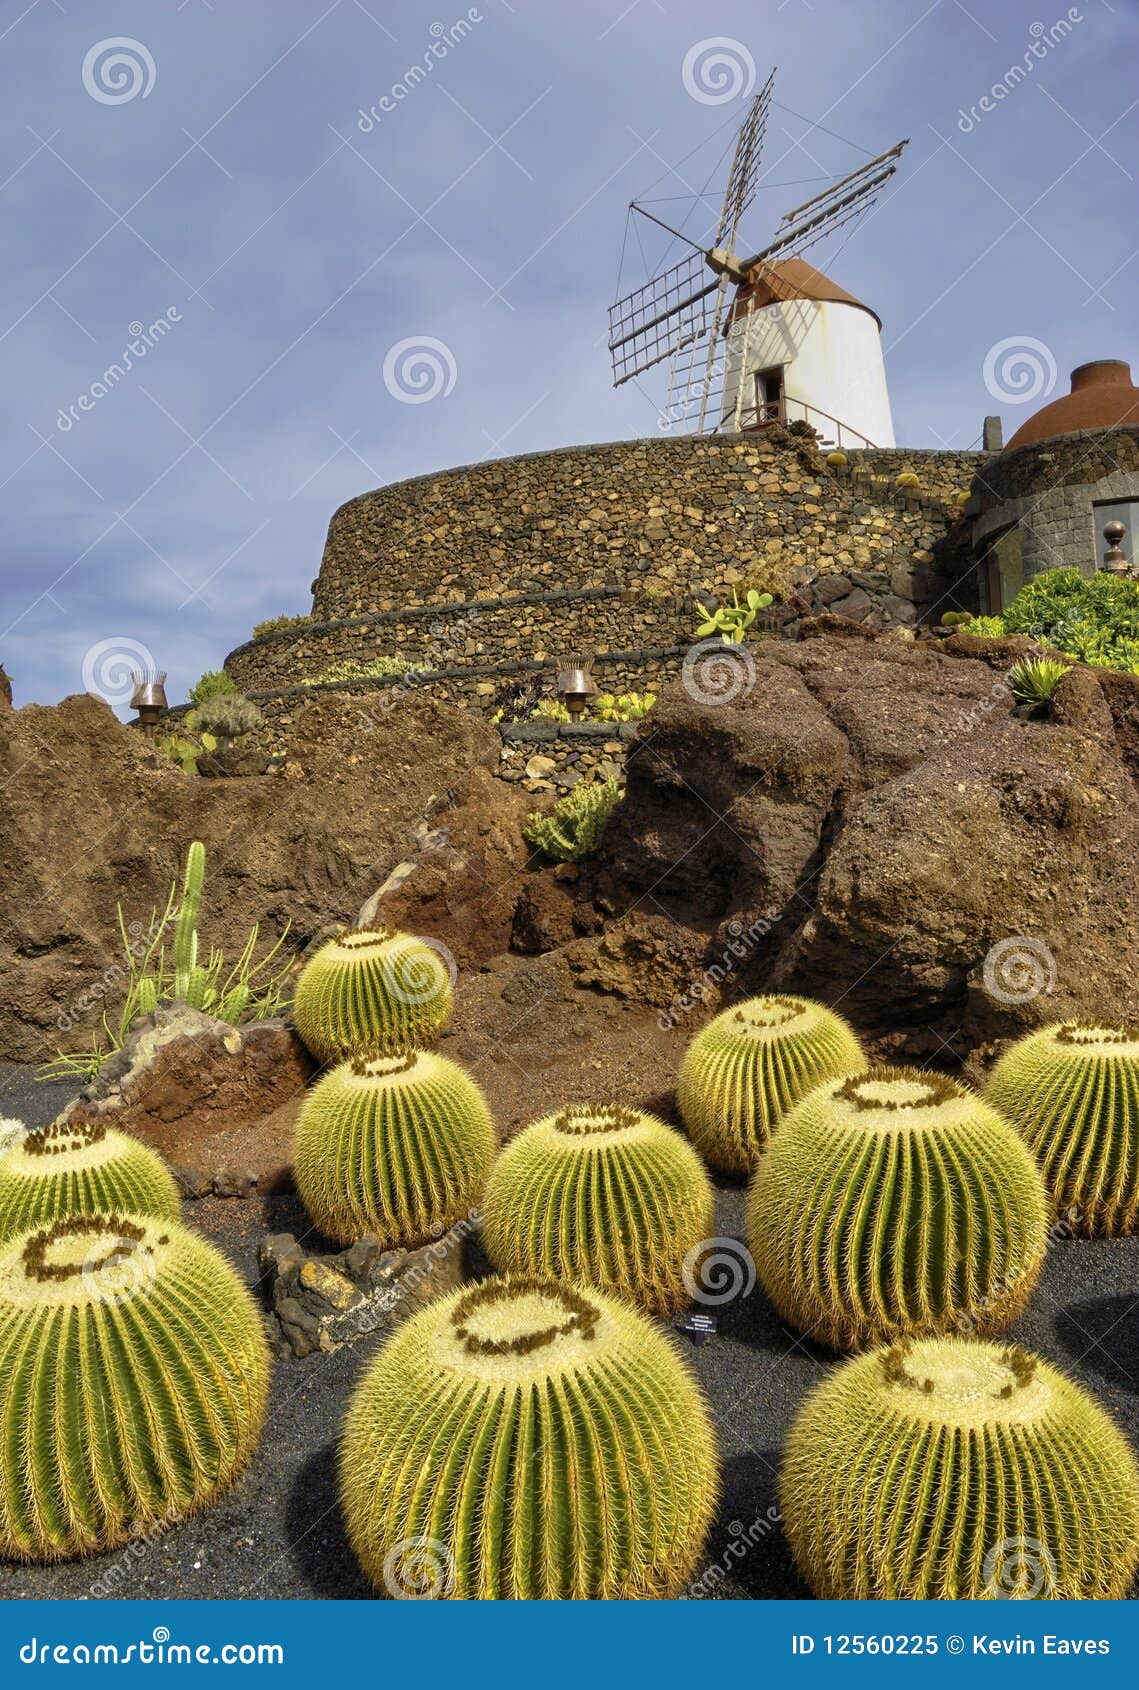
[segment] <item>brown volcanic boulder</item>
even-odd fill
[[[0,665],[0,710],[10,710],[13,706],[11,679]]]
[[[200,920],[202,939],[235,957],[255,921],[270,940],[291,920],[290,943],[299,948],[331,922],[350,923],[365,899],[408,852],[416,825],[436,796],[459,784],[473,766],[495,767],[501,749],[497,732],[474,714],[411,695],[374,717],[362,717],[358,701],[328,694],[301,706],[282,734],[293,780],[279,774],[221,781],[187,777],[93,696],[75,696],[54,707],[28,706],[0,714],[0,1057],[31,1062],[86,1043],[106,1000],[115,1005],[123,974],[115,905],[121,900],[127,920],[145,923],[180,875],[188,842],[199,837],[207,846],[207,880]]]
[[[778,902],[782,912],[735,970],[740,991],[779,985],[837,1003],[870,1038],[904,1032],[897,1053],[935,1054],[944,1040],[1007,1037],[1030,1025],[1077,1012],[1112,1018],[1139,1015],[1139,986],[1131,960],[1139,929],[1139,814],[1135,787],[1139,680],[1080,668],[1064,679],[1052,714],[1035,720],[1018,711],[1005,682],[1010,653],[978,649],[998,642],[905,643],[885,637],[866,642],[822,635],[799,645],[758,645],[755,683],[744,698],[721,707],[693,702],[678,683],[643,727],[629,770],[629,795],[606,844],[629,890],[696,928]]]

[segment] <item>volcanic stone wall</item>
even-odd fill
[[[445,694],[475,701],[496,695],[505,677],[546,670],[566,652],[597,653],[597,680],[611,690],[655,685],[674,672],[695,631],[698,599],[711,603],[752,585],[778,595],[773,621],[792,633],[802,617],[826,609],[878,627],[912,623],[931,607],[946,608],[969,548],[957,496],[970,487],[981,454],[868,450],[829,466],[807,439],[778,428],[755,434],[637,441],[573,448],[478,464],[393,485],[351,500],[333,516],[309,620],[249,642],[230,655],[226,666],[242,689],[261,696],[314,680],[336,661],[396,657],[423,668]],[[918,488],[896,486],[903,470],[917,474]]]
[[[1096,503],[1139,499],[1139,427],[1119,426],[1104,430],[1088,430],[1023,446],[990,458],[974,484],[980,508],[974,525],[974,545],[980,551],[989,539],[1014,524],[1019,528],[1024,576],[1027,581],[1047,569],[1069,566],[1090,574],[1101,562],[1105,547],[1095,507]]]

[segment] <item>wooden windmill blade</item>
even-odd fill
[[[694,344],[711,332],[714,340],[720,326],[729,282],[728,270],[735,264],[731,251],[742,215],[754,198],[764,135],[774,80],[774,70],[762,90],[753,100],[737,134],[726,190],[712,246],[706,249],[691,241],[694,251],[671,268],[618,301],[609,309],[609,343],[615,387],[680,353],[688,355]],[[632,209],[683,239],[689,239],[633,202]],[[709,279],[708,267],[717,273]]]
[[[880,190],[896,171],[902,153],[908,142],[905,138],[886,152],[869,161],[808,201],[784,215],[775,240],[744,264],[748,270],[768,267],[773,260],[799,254],[854,218],[860,216],[874,203]]]

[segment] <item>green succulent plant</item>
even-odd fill
[[[961,1338],[926,1339],[853,1359],[836,1368],[810,1396],[791,1429],[779,1478],[779,1506],[797,1564],[817,1597],[831,1599],[1112,1599],[1125,1595],[1139,1559],[1139,1471],[1124,1436],[1092,1397],[1042,1360],[1017,1349]]]
[[[847,454],[843,450],[836,449],[830,451],[826,454],[825,461],[828,465],[841,467],[847,464],[848,460]]]
[[[722,1171],[745,1175],[753,1170],[775,1125],[812,1087],[831,1077],[862,1071],[867,1063],[853,1030],[838,1014],[812,1001],[786,994],[755,997],[723,1011],[694,1038],[683,1057],[678,1083],[678,1101],[682,1120],[695,1145],[707,1161]]]
[[[607,822],[621,796],[615,779],[578,784],[548,812],[533,811],[524,826],[524,836],[553,861],[581,861],[594,855],[599,850]]]
[[[1015,698],[1021,703],[1034,706],[1047,703],[1064,675],[1069,672],[1070,665],[1059,660],[1038,658],[1023,658],[1014,664],[1008,675],[1008,685]]]
[[[5,1436],[0,1441],[0,1557],[21,1561],[52,1561],[105,1551],[201,1509],[239,1478],[258,1441],[267,1401],[269,1360],[260,1317],[250,1294],[218,1250],[170,1219],[116,1214],[64,1218],[0,1245],[0,1376],[4,1381]]]
[[[263,724],[264,716],[258,705],[237,692],[215,694],[196,706],[187,721],[194,731],[199,730],[222,742],[232,741],[254,731]]]
[[[693,1574],[713,1515],[719,1479],[714,1435],[701,1391],[666,1333],[621,1300],[542,1279],[492,1279],[440,1298],[403,1325],[380,1352],[350,1405],[340,1452],[340,1493],[350,1541],[373,1585],[393,1596],[433,1595],[465,1599],[586,1599],[675,1597]]]
[[[643,693],[631,692],[622,694],[600,693],[593,702],[593,712],[600,720],[621,723],[640,721],[649,714],[656,702],[658,696],[650,690]]]
[[[216,697],[236,694],[238,690],[236,684],[226,670],[206,671],[188,691],[188,699],[196,706]]]
[[[1013,1127],[988,1104],[941,1074],[901,1068],[875,1068],[818,1086],[783,1119],[760,1160],[748,1199],[748,1239],[759,1277],[780,1315],[793,1326],[835,1349],[857,1349],[903,1337],[967,1330],[986,1337],[1002,1331],[1019,1313],[1039,1275],[1047,1245],[1048,1205],[1041,1174]]]
[[[1057,1213],[1071,1230],[1080,1235],[1133,1235],[1139,1228],[1139,1028],[1067,1021],[1028,1034],[1004,1054],[987,1080],[985,1099],[1013,1123],[1040,1164]]]
[[[900,488],[916,489],[920,487],[920,479],[914,471],[902,471],[895,477],[895,485]]]
[[[386,928],[345,931],[322,946],[304,967],[297,982],[293,1010],[295,1023],[305,1045],[322,1064],[348,1057],[378,1054],[393,1043],[426,1043],[439,1034],[449,1018],[452,999],[451,977],[441,952],[423,939]]]
[[[653,1116],[615,1105],[570,1106],[527,1127],[500,1155],[489,1180],[483,1206],[482,1237],[489,1256],[499,1271],[567,1279],[624,1297],[657,1315],[668,1316],[692,1300],[682,1271],[687,1254],[713,1232],[714,1193],[698,1155],[677,1133]]]
[[[721,606],[706,614],[697,627],[695,637],[698,641],[719,634],[725,644],[742,643],[760,611],[769,607],[774,601],[772,594],[752,588],[747,590],[744,601],[740,602],[737,592],[733,588],[733,603],[729,606]]]
[[[160,1156],[139,1141],[97,1122],[69,1123],[64,1119],[22,1135],[6,1149],[0,1144],[0,1241],[60,1219],[111,1212],[143,1214],[176,1221],[181,1214],[176,1182]]]
[[[306,1097],[299,1118],[294,1159],[296,1187],[317,1227],[328,1237],[346,1245],[368,1233],[377,1235],[387,1248],[420,1246],[456,1224],[476,1206],[494,1158],[496,1137],[488,1104],[476,1084],[458,1065],[435,1053],[408,1049],[340,1065],[324,1076]]]
[[[544,698],[537,701],[530,712],[531,719],[542,721],[553,721],[561,723],[568,723],[572,720],[568,706],[560,699]]]
[[[296,615],[279,615],[255,624],[253,630],[253,639],[256,640],[276,633],[303,629],[310,626],[313,619],[310,614],[298,614]]]

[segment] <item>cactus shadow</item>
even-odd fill
[[[1058,1310],[1054,1318],[1054,1330],[1060,1343],[1081,1372],[1092,1371],[1113,1386],[1139,1395],[1139,1320],[1135,1312],[1135,1298],[1124,1295],[1106,1295],[1071,1304]]]
[[[810,1598],[811,1593],[796,1570],[790,1548],[779,1518],[776,1485],[779,1452],[772,1449],[742,1452],[724,1463],[721,1502],[692,1592],[705,1598],[766,1600]]]
[[[291,1558],[315,1596],[338,1600],[371,1599],[374,1595],[356,1560],[344,1530],[336,1483],[336,1444],[331,1442],[310,1456],[300,1469],[286,1505],[286,1527]]]

